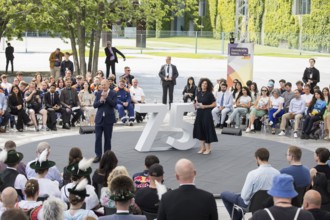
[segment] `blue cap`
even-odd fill
[[[297,196],[299,194],[295,191],[293,182],[294,180],[292,176],[287,174],[279,174],[273,178],[273,181],[272,186],[270,190],[268,190],[268,194],[274,197],[287,198],[293,198]]]

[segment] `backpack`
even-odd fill
[[[38,206],[34,208],[27,210],[27,212],[26,212],[29,218],[29,220],[38,220],[38,214],[42,207],[42,205]]]

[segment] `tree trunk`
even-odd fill
[[[92,61],[93,57],[94,43],[94,39],[95,31],[93,28],[91,35],[90,42],[89,55],[88,66],[87,70],[90,72],[92,69]]]
[[[86,17],[86,9],[84,5],[81,9],[80,13],[78,13],[76,18],[77,20],[77,35],[79,52],[80,70],[80,74],[78,75],[85,75],[86,73],[86,68],[85,51],[86,39],[85,41],[86,31],[85,25]]]
[[[95,31],[95,42],[94,53],[92,69],[92,73],[96,73],[96,72],[98,69],[98,63],[100,47],[101,33],[101,29],[97,29],[99,30]],[[103,24],[99,25],[102,26],[102,25]]]
[[[75,70],[76,74],[79,75],[80,73],[80,68],[78,59],[78,55],[76,46],[76,42],[75,38],[76,40],[74,33],[74,29],[71,27],[69,27],[70,33],[70,38],[72,51],[73,55]]]

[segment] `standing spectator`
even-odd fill
[[[131,103],[132,101],[134,105],[138,103],[140,104],[144,104],[145,102],[145,97],[144,92],[142,88],[138,86],[138,81],[135,77],[132,81],[132,86],[130,87]],[[143,113],[135,112],[136,116],[135,117],[138,123],[142,122],[145,117],[147,113]]]
[[[284,101],[283,97],[280,96],[280,92],[278,89],[274,89],[272,92],[273,96],[270,97],[269,110],[268,114],[269,116],[269,124],[272,128],[272,134],[275,134],[275,126],[277,122],[277,118],[281,117],[284,113],[283,107],[284,103]]]
[[[134,77],[135,76],[131,75],[131,68],[127,66],[125,67],[124,68],[124,74],[121,76],[119,77],[125,79],[127,87],[128,88],[130,88],[132,84],[132,79],[133,81]]]
[[[123,124],[125,124],[127,121],[127,117],[125,111],[126,109],[128,113],[128,117],[129,125],[132,126],[135,119],[134,114],[134,106],[131,100],[130,90],[129,89],[125,87],[125,81],[124,79],[120,79],[118,87],[116,87],[113,91],[117,92],[116,93],[117,99],[117,109],[119,114],[119,118],[120,118]]]
[[[329,220],[330,218],[330,212],[323,210],[321,210],[321,197],[320,193],[315,190],[308,190],[305,194],[304,196],[303,209],[308,211],[312,213],[314,217],[315,220]]]
[[[118,64],[117,52],[124,60],[125,61],[126,59],[123,53],[119,51],[116,47],[112,47],[112,42],[110,41],[107,42],[107,46],[104,50],[106,55],[106,61],[105,59],[106,67],[106,80],[109,76],[110,72],[110,66],[111,68],[111,73],[116,76],[115,65],[117,62]],[[116,83],[116,79],[115,77],[115,81]]]
[[[304,83],[310,85],[311,87],[311,92],[314,93],[313,90],[313,88],[318,84],[316,83],[320,82],[320,75],[319,70],[314,67],[315,65],[315,60],[314,58],[310,58],[309,61],[310,67],[307,67],[304,72],[303,77],[302,79]]]
[[[75,123],[79,120],[81,115],[82,115],[82,112],[80,108],[80,102],[79,100],[77,91],[71,87],[72,83],[71,79],[69,77],[65,82],[66,87],[62,90],[60,97],[60,102],[61,100],[62,107],[64,107],[67,112],[73,115],[71,122],[71,127],[75,127]]]
[[[60,50],[60,48],[58,48],[53,52],[52,52],[49,58],[50,66],[50,74],[56,78],[54,79],[58,79],[58,78],[60,74],[60,68],[63,56],[64,56],[64,52],[63,54]]]
[[[177,68],[175,65],[171,64],[171,58],[172,57],[168,56],[166,58],[166,64],[162,66],[159,72],[159,76],[161,79],[163,89],[162,102],[162,103],[166,105],[167,103],[167,93],[169,93],[169,104],[173,103],[173,95],[174,87],[176,84],[176,79],[179,75]]]
[[[208,78],[202,78],[199,83],[198,90],[199,90],[195,99],[195,107],[197,110],[193,131],[193,138],[200,140],[200,149],[197,154],[202,154],[206,155],[211,153],[211,142],[218,142],[217,134],[216,134],[212,116],[212,110],[216,105],[216,101],[214,96],[212,92],[213,90],[213,86],[211,82]]]
[[[292,176],[294,179],[294,185],[299,188],[305,187],[309,186],[311,181],[310,176],[309,170],[304,166],[302,165],[301,160],[302,152],[300,148],[295,146],[289,146],[289,147],[286,154],[287,160],[289,162],[290,166],[282,169],[280,171],[281,173],[285,173]]]
[[[60,76],[63,77],[65,76],[65,72],[68,70],[70,70],[73,74],[74,70],[74,65],[72,61],[70,59],[69,61],[70,53],[66,52],[65,52],[64,56],[64,60],[61,62],[60,71]]]
[[[260,190],[267,190],[271,188],[274,176],[278,175],[279,171],[274,168],[268,163],[269,157],[269,151],[265,148],[259,148],[255,153],[255,157],[258,167],[258,168],[249,172],[246,178],[244,185],[242,189],[241,194],[237,194],[230,192],[225,192],[221,193],[221,197],[226,208],[230,216],[233,212],[233,207],[235,204],[243,208],[247,208],[253,195]],[[242,219],[242,213],[235,211],[234,213],[233,220],[238,220]]]
[[[303,117],[303,116],[305,109],[305,101],[302,99],[300,94],[298,90],[295,90],[294,92],[294,96],[295,96],[290,102],[288,113],[282,115],[282,118],[280,127],[281,131],[279,134],[280,136],[284,136],[285,134],[286,125],[289,119],[294,119],[294,137],[297,138],[298,136],[298,131],[300,123],[300,121]]]
[[[194,181],[196,176],[196,172],[195,168],[193,164],[190,160],[184,159],[180,159],[175,166],[175,172],[177,181],[180,183],[180,187],[177,189],[168,192],[162,195],[157,220],[164,220],[168,219],[173,220],[191,219],[198,220],[218,220],[218,216],[216,204],[215,200],[212,194],[203,190],[196,188]],[[213,96],[211,89],[210,92]]]
[[[8,71],[8,65],[10,61],[11,65],[11,71],[13,75],[14,72],[14,64],[13,66],[14,54],[13,56],[14,52],[14,47],[12,47],[10,43],[7,43],[7,46],[5,50],[6,60],[6,74]]]
[[[102,133],[104,133],[104,152],[111,149],[111,142],[113,126],[115,122],[115,116],[114,109],[117,102],[117,98],[115,92],[109,89],[109,81],[105,78],[101,83],[102,91],[97,92],[95,100],[93,105],[97,110],[95,118],[95,152],[96,156],[93,162],[96,163],[100,161],[102,156]]]
[[[222,89],[218,92],[216,92],[216,107],[212,109],[212,115],[214,122],[216,128],[218,128],[222,129],[224,125],[225,120],[227,116],[227,114],[233,110],[233,97],[231,93],[227,89],[228,85],[226,83],[222,83],[220,86],[220,89]],[[219,115],[220,113],[220,117]]]
[[[255,212],[252,217],[252,220],[270,220],[279,219],[284,220],[284,219],[307,220],[314,220],[313,215],[309,212],[300,208],[291,205],[292,199],[299,194],[294,190],[293,177],[286,174],[280,174],[275,176],[272,182],[272,186],[270,190],[268,190],[268,194],[272,196],[274,201],[274,206],[266,209]]]
[[[1,77],[2,83],[1,81],[1,86],[4,90],[6,96],[8,96],[10,94],[12,86],[12,84],[8,82],[8,79],[6,74],[2,74]]]

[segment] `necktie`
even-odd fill
[[[220,106],[223,106],[224,100],[224,94],[223,92],[222,97],[220,102]]]
[[[53,107],[54,103],[54,94],[51,94],[51,104]]]
[[[168,64],[167,66],[167,70],[166,73],[167,71],[166,75],[167,79],[169,76],[170,68]]]

